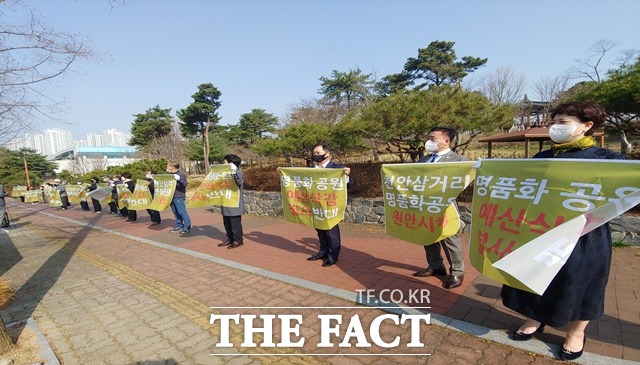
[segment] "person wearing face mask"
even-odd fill
[[[338,261],[341,245],[341,240],[339,226],[337,224],[329,230],[316,229],[319,239],[320,246],[318,253],[307,258],[310,261],[325,259],[322,267],[327,267],[333,265]],[[344,166],[331,161],[331,151],[328,145],[322,144],[318,144],[313,148],[312,157],[315,164],[315,168],[341,168],[345,172],[347,183],[347,189],[351,187],[354,183],[353,179],[349,178],[350,168]]]
[[[444,261],[441,250],[443,250],[450,266],[450,273],[442,287],[448,289],[459,287],[462,283],[464,279],[464,255],[460,238],[457,234],[437,242],[424,246],[426,258],[428,264],[427,268],[415,272],[411,275],[418,277],[443,276],[447,275],[447,271],[444,265]],[[428,135],[428,139],[425,144],[425,150],[429,153],[419,159],[418,163],[434,163],[449,162],[468,161],[467,158],[452,151],[450,147],[452,141],[456,135],[455,129],[449,127],[439,126],[431,129]]]
[[[234,154],[227,154],[223,159],[225,164],[230,166],[234,183],[239,187],[239,204],[237,208],[221,206],[221,213],[223,216],[223,222],[226,234],[226,240],[218,245],[220,247],[227,246],[228,249],[233,249],[243,245],[243,230],[241,220],[242,215],[247,213],[244,201],[243,193],[244,177],[243,173],[239,168],[242,161],[240,157]]]
[[[176,219],[176,226],[170,232],[174,233],[178,232],[181,234],[185,234],[191,231],[191,221],[186,208],[185,200],[186,196],[187,180],[185,173],[181,171],[179,163],[169,162],[166,168],[167,173],[172,174],[176,180],[176,185],[170,206]]]
[[[531,339],[534,333],[543,331],[545,324],[554,327],[563,327],[568,325],[565,340],[559,355],[562,360],[574,360],[582,355],[586,339],[584,332],[590,320],[598,319],[604,312],[604,298],[610,267],[612,252],[612,242],[609,225],[605,224],[582,236],[567,261],[542,295],[535,294],[503,285],[501,295],[505,306],[527,317],[527,319],[513,335],[512,339],[516,341],[525,341]],[[592,133],[603,126],[607,114],[604,109],[594,101],[563,103],[552,111],[551,116],[553,124],[550,128],[549,135],[554,144],[551,148],[537,154],[532,158],[593,159],[624,159],[620,153],[597,147]]]

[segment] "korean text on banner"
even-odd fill
[[[460,218],[455,201],[456,197],[473,181],[475,173],[472,167],[474,162],[450,162],[433,164],[418,163],[404,164],[383,164],[381,170],[382,186],[385,205],[385,222],[387,234],[415,244],[428,245],[457,234],[461,226]]]
[[[25,202],[29,202],[36,203],[40,201],[41,199],[42,193],[39,189],[37,190],[30,190],[26,192],[25,197]]]
[[[146,209],[151,203],[152,199],[147,180],[137,179],[135,186],[134,191],[128,199],[128,210],[137,210]]]
[[[470,258],[472,265],[485,275],[497,281],[512,287],[539,294],[543,292],[569,257],[580,236],[612,219],[640,202],[640,190],[637,183],[640,179],[640,161],[610,160],[553,159],[520,159],[516,160],[485,160],[477,172],[473,201]]]
[[[284,215],[286,220],[292,222],[323,230],[329,230],[343,220],[347,197],[346,176],[341,168],[279,168]]]
[[[84,185],[70,185],[70,184],[65,186],[67,193],[69,202],[72,203],[79,203],[81,200],[81,198],[85,198],[85,192],[88,186]]]
[[[46,191],[47,198],[49,202],[49,205],[53,207],[62,207],[62,203],[59,191],[55,188],[51,188]]]
[[[176,181],[173,174],[164,174],[160,175],[154,175],[154,195],[153,199],[151,203],[147,208],[148,209],[159,211],[164,211],[170,204],[173,198],[176,186]]]
[[[25,195],[27,191],[27,186],[23,186],[17,185],[19,186],[14,186],[12,190],[11,197],[18,197],[25,196]]]
[[[128,189],[127,185],[123,183],[119,184],[116,184],[116,189],[118,196],[118,207],[119,209],[126,208],[124,207],[129,208],[129,200],[132,196],[132,192]]]
[[[106,186],[103,186],[99,187],[95,190],[87,192],[86,196],[89,198],[95,199],[101,202],[108,203],[112,201],[112,187]]]
[[[192,193],[188,194],[186,204],[187,208],[196,208],[213,205],[237,208],[239,205],[239,188],[235,182],[229,165],[218,165],[216,166],[211,166],[211,170],[199,187]]]

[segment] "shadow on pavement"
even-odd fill
[[[0,276],[1,276],[8,271],[15,265],[23,259],[21,255],[13,243],[10,237],[4,231],[0,230]]]
[[[9,321],[31,318],[35,310],[44,297],[57,281],[71,259],[88,234],[94,231],[93,229],[85,226],[76,233],[67,238],[69,234],[62,229],[53,233],[64,239],[66,243],[52,255],[46,261],[15,293],[14,304],[5,310],[14,315],[20,315],[21,318],[14,318]],[[35,212],[24,213],[20,212],[18,217],[23,219],[30,215],[35,214]],[[88,223],[92,224],[99,220],[99,217],[95,217]]]
[[[311,255],[317,253],[318,249],[318,244],[317,239],[312,243],[308,243],[312,240],[305,238],[294,241],[289,240],[281,236],[269,234],[258,231],[252,231],[252,232],[244,234],[244,238],[256,243],[262,244],[287,251],[297,253],[303,253]]]

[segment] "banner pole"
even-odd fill
[[[27,190],[31,190],[30,185],[29,175],[28,170],[28,166],[26,160],[27,159],[23,156],[24,167],[26,178],[26,180]]]

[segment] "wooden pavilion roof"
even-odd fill
[[[549,135],[549,127],[535,127],[529,129],[499,134],[485,138],[479,140],[479,142],[519,142],[528,140],[533,141],[541,141],[550,140]]]

